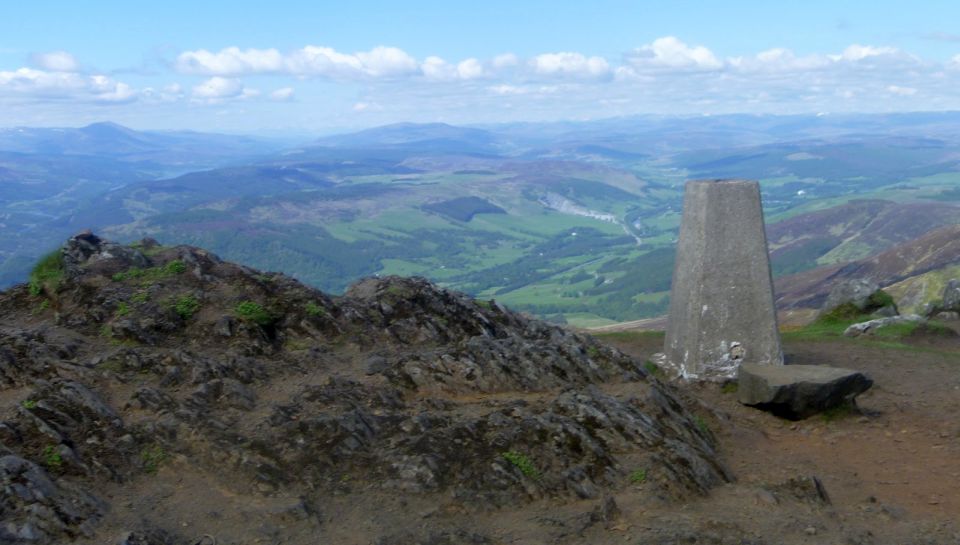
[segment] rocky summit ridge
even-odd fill
[[[498,513],[539,500],[601,498],[642,478],[647,502],[659,504],[698,495],[732,477],[716,454],[713,434],[690,413],[673,389],[654,378],[642,363],[586,336],[517,314],[493,301],[480,301],[417,278],[369,278],[352,285],[343,296],[331,297],[282,274],[259,272],[190,246],[163,247],[148,239],[126,247],[83,232],[38,265],[31,282],[0,295],[0,543],[197,543],[267,543],[368,542],[385,543],[490,543],[490,529],[478,524],[465,530],[455,522],[473,513]],[[437,512],[428,528],[416,521]]]

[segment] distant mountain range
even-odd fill
[[[458,127],[445,124],[398,124],[298,143],[203,133],[137,131],[106,122],[77,129],[0,129],[0,286],[22,281],[36,257],[71,234],[87,227],[126,242],[150,235],[164,242],[194,244],[263,269],[281,270],[326,290],[339,291],[361,276],[380,274],[417,275],[559,321],[595,325],[659,314],[666,308],[684,181],[692,178],[743,177],[761,180],[775,274],[786,275],[859,260],[960,220],[960,112],[885,115],[640,117],[578,122]]]

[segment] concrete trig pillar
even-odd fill
[[[759,187],[757,181],[739,180],[697,180],[686,183],[683,213],[672,285],[668,327],[665,342],[666,363],[687,379],[720,380],[736,377],[740,363],[783,365],[783,360],[774,301],[772,281]]]

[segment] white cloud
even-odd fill
[[[435,56],[428,56],[420,66],[420,70],[423,75],[429,79],[438,80],[452,79],[454,76],[454,68],[442,58]]]
[[[158,90],[151,87],[144,88],[140,93],[143,98],[149,101],[164,103],[169,103],[178,101],[184,98],[184,94],[182,86],[177,83],[173,83],[164,86]]]
[[[280,73],[298,76],[323,76],[337,79],[386,78],[401,76],[416,72],[418,67],[415,59],[398,48],[379,46],[369,51],[352,54],[341,53],[331,48],[309,45],[288,54],[281,54],[277,49],[251,49],[241,50],[236,47],[229,47],[215,53],[206,50],[188,51],[180,54],[175,64],[176,69],[182,73],[213,76],[237,76],[247,74]]]
[[[30,68],[20,68],[13,71],[0,71],[0,93],[6,92],[29,97],[42,98],[72,99],[99,102],[127,102],[136,100],[138,92],[127,84],[102,75],[83,75],[75,72],[38,70]]]
[[[881,47],[867,46],[854,44],[847,47],[842,53],[835,55],[829,55],[829,58],[835,61],[860,61],[871,57],[894,56],[900,53],[898,49],[891,47]]]
[[[94,94],[95,99],[106,102],[127,102],[135,99],[138,93],[127,84],[122,82],[117,82],[103,75],[95,75],[89,77],[90,83],[90,87]]]
[[[527,94],[532,90],[528,87],[524,86],[517,86],[506,84],[500,84],[488,88],[492,93],[499,95],[518,95]]]
[[[175,65],[178,71],[188,74],[230,76],[248,73],[258,73],[281,72],[284,67],[284,57],[275,49],[268,49],[264,50],[254,49],[241,50],[236,47],[228,47],[217,53],[213,53],[204,49],[184,52],[179,55]]]
[[[295,92],[293,88],[289,87],[285,87],[283,88],[277,89],[271,92],[270,95],[271,100],[282,102],[285,101],[289,101],[293,99]]]
[[[374,102],[357,102],[352,106],[352,110],[355,112],[380,111],[383,109],[380,105]]]
[[[240,81],[223,77],[215,76],[204,81],[192,89],[192,96],[199,99],[212,100],[240,97],[244,92],[244,87]]]
[[[714,54],[711,50],[703,46],[690,46],[672,35],[655,39],[652,43],[636,49],[626,56],[627,62],[636,67],[648,67],[648,66],[669,68],[704,69],[712,70],[721,68],[723,64]]]
[[[73,55],[64,51],[55,51],[46,53],[36,53],[31,56],[32,65],[40,69],[55,72],[78,72],[81,66]]]
[[[887,91],[894,95],[905,96],[911,96],[916,94],[918,90],[916,88],[899,86],[897,85],[890,85],[887,87]]]
[[[599,78],[609,75],[610,71],[609,63],[601,57],[594,56],[588,57],[580,53],[570,52],[540,54],[530,60],[530,64],[534,72],[539,75],[552,76],[567,76],[581,78]]]
[[[0,71],[0,87],[13,91],[40,94],[68,94],[81,91],[87,86],[86,78],[74,73],[51,72],[29,68],[20,68],[13,71]]]
[[[466,80],[479,78],[485,76],[485,69],[479,60],[474,58],[469,58],[457,64],[457,74],[460,79],[464,79]]]
[[[387,77],[411,74],[417,70],[417,61],[405,52],[397,48],[379,46],[368,52],[357,53],[356,58],[360,60],[363,73],[373,77]]]
[[[727,63],[734,69],[747,72],[752,71],[781,72],[815,70],[822,68],[830,64],[831,60],[825,56],[819,55],[812,55],[797,57],[792,50],[781,48],[775,48],[761,52],[752,57],[737,57],[728,59]]]
[[[525,85],[517,86],[505,84],[489,86],[487,89],[494,94],[507,96],[511,95],[548,94],[552,94],[561,90],[561,86],[553,85]]]
[[[481,78],[488,76],[488,71],[480,60],[472,57],[454,65],[439,57],[431,56],[425,59],[419,66],[419,72],[428,79],[441,81],[446,80],[468,80]]]

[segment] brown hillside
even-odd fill
[[[834,284],[842,280],[857,278],[870,279],[883,287],[913,276],[960,262],[960,225],[954,224],[935,229],[919,237],[872,256],[845,264],[829,266],[779,278],[774,282],[778,308],[785,309],[801,307],[806,308],[819,308]]]
[[[854,200],[838,206],[793,217],[768,226],[767,232],[773,263],[786,262],[792,259],[816,259],[833,251],[839,261],[850,261],[842,257],[856,259],[919,237],[933,229],[946,225],[960,223],[960,207],[942,203],[898,203],[870,198],[870,200]]]

